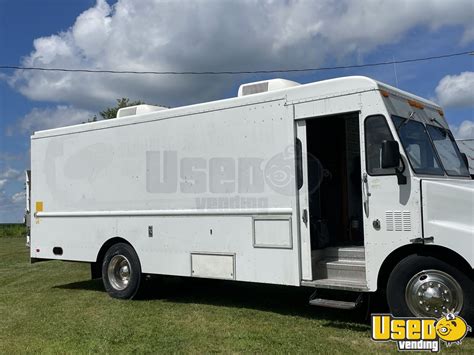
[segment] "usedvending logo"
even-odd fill
[[[430,318],[419,318],[415,317],[405,318],[396,318],[389,314],[372,314],[372,340],[378,342],[386,342],[391,341],[397,343],[397,347],[399,351],[425,351],[440,352],[442,342],[448,347],[454,344],[460,345],[462,341],[465,337],[472,329],[463,318],[459,317],[457,313],[450,312],[445,314],[440,319]]]

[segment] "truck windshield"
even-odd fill
[[[469,173],[463,161],[459,151],[450,132],[443,128],[430,125],[425,125],[419,121],[393,116],[392,119],[397,129],[401,141],[412,167],[416,173],[434,175],[444,175],[443,167],[448,175],[455,176],[469,176]]]
[[[424,124],[414,120],[393,116],[392,119],[397,129],[400,139],[405,150],[411,165],[415,172],[419,174],[440,175],[444,175],[444,173],[440,163],[436,155],[433,145],[427,132]]]
[[[437,151],[442,164],[447,174],[454,176],[469,176],[469,172],[463,161],[460,153],[452,135],[449,131],[443,128],[430,125],[427,125],[427,129]]]

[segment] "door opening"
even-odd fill
[[[328,247],[353,246],[363,246],[363,235],[360,146],[359,113],[351,113],[307,120],[307,138],[308,175],[309,207],[311,246],[312,250],[322,249]]]
[[[338,288],[356,290],[366,290],[366,278],[363,221],[361,167],[360,146],[359,113],[349,113],[348,114],[320,117],[306,120],[306,132],[309,222],[309,229],[311,249],[311,267],[314,286],[322,288]]]

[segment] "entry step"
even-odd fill
[[[330,279],[321,279],[309,281],[302,281],[302,285],[305,286],[317,288],[328,289],[340,290],[353,291],[364,292],[368,291],[367,285],[366,285],[365,281],[358,280]]]
[[[366,283],[365,252],[364,247],[353,246],[351,247],[331,247],[320,250],[313,253],[313,280],[317,281],[322,280],[339,280],[339,283],[347,282]]]
[[[324,254],[325,258],[331,259],[350,260],[356,260],[365,261],[365,248],[362,246],[353,246],[351,247],[329,247],[324,249]]]
[[[359,280],[365,280],[365,262],[357,260],[327,260],[319,263],[315,275],[317,279],[323,278],[334,279]]]
[[[357,308],[358,306],[357,302],[342,301],[326,299],[319,298],[315,298],[317,299],[310,300],[309,304],[315,306],[319,306],[323,307],[340,309],[349,310]]]
[[[347,310],[351,310],[360,307],[363,302],[363,294],[356,294],[352,296],[353,300],[328,298],[326,297],[318,297],[316,290],[310,298],[309,303],[310,305],[323,307],[340,309]]]

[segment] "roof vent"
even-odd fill
[[[160,111],[168,109],[168,108],[160,106],[141,104],[142,105],[138,105],[126,107],[119,109],[117,113],[117,118],[119,118],[129,116],[139,115],[152,112]]]
[[[270,80],[262,81],[250,83],[242,84],[239,88],[238,93],[238,97],[250,95],[260,93],[272,91],[279,90],[301,85],[301,84],[293,81],[282,79],[272,79]]]

